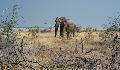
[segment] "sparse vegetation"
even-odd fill
[[[90,27],[88,27],[84,30],[82,32],[81,28],[83,27],[78,27],[78,31],[77,29],[78,34],[77,36],[69,40],[65,38],[61,38],[63,39],[57,37],[55,38],[53,34],[54,34],[51,28],[42,30],[39,33],[39,27],[29,28],[29,31],[19,30],[18,31],[14,29],[19,20],[21,20],[22,19],[18,11],[21,7],[18,5],[14,5],[12,9],[12,13],[10,15],[5,17],[1,16],[0,23],[1,27],[0,36],[0,70],[82,70],[119,70],[120,68],[120,42],[119,25],[120,19],[119,21],[119,16],[112,21],[111,20],[112,25],[104,30],[98,31],[97,30]],[[31,34],[31,36],[28,35]]]
[[[39,33],[39,27],[36,26],[34,27],[29,28],[28,32],[30,32],[32,37],[35,38],[37,37],[37,33]]]

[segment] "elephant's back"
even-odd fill
[[[68,20],[67,23],[67,27],[72,28],[74,28],[76,25],[74,21],[72,20]]]
[[[72,21],[72,20],[68,20],[70,21],[67,21],[66,26],[67,24],[66,29],[66,31],[69,32],[74,32],[75,30],[75,26],[76,26],[75,22]]]

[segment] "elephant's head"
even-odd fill
[[[65,23],[67,21],[66,17],[60,17],[59,20],[60,23]]]
[[[61,23],[59,24],[64,23],[67,21],[66,18],[67,17],[56,17],[55,22],[57,23]]]

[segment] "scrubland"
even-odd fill
[[[54,31],[46,32],[39,32],[33,35],[32,32],[28,31],[20,30],[22,31],[17,31],[15,32],[16,36],[14,40],[14,43],[9,45],[9,47],[2,47],[5,46],[5,37],[1,35],[1,46],[0,53],[1,53],[0,57],[0,61],[1,65],[0,68],[3,70],[119,70],[120,64],[120,45],[119,32],[108,32],[108,34],[104,33],[106,32],[102,30],[96,31],[90,31],[92,32],[86,31],[81,31],[76,33],[75,36],[76,37],[71,37],[71,39],[69,41],[66,37],[62,38],[59,35],[59,31],[57,37],[54,37]],[[117,37],[115,36],[118,35]]]

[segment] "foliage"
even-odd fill
[[[118,15],[114,17],[109,17],[108,22],[109,20],[109,24],[104,24],[104,28],[105,28],[109,31],[120,31],[120,14],[118,12]]]
[[[110,36],[108,30],[107,32],[106,30],[101,32],[100,31],[99,36],[102,41],[106,41],[109,37]]]
[[[5,44],[3,44],[1,49],[0,47],[0,69],[3,70],[25,70],[26,68],[30,69],[34,69],[31,65],[32,63],[35,64],[33,63],[40,64],[36,61],[31,61],[33,60],[28,58],[31,52],[30,53],[31,49],[23,48],[27,46],[27,47],[29,46],[25,45],[24,40],[25,37],[24,36],[20,39],[18,39],[17,35],[18,37],[18,35],[17,31],[14,29],[15,27],[21,19],[24,19],[19,15],[19,11],[21,8],[21,6],[16,4],[16,5],[13,6],[12,10],[8,10],[10,11],[6,12],[10,14],[6,14],[7,16],[3,15],[2,14],[0,23],[1,27],[2,30],[1,31],[2,35],[1,35],[5,40],[2,39],[2,42]],[[38,32],[37,29],[36,32]],[[1,47],[1,43],[0,45]]]
[[[85,36],[85,40],[87,43],[91,43],[92,42],[91,39],[94,39],[93,31],[94,32],[92,27],[88,27],[85,29],[86,32]]]
[[[78,32],[78,33],[82,30],[82,26],[78,26],[80,27],[76,27],[76,32]]]
[[[17,34],[13,32],[13,28],[15,28],[15,27],[19,21],[20,20],[22,19],[22,16],[19,15],[19,11],[21,8],[21,6],[16,4],[17,5],[14,5],[12,9],[5,12],[7,13],[2,15],[1,14],[0,25],[1,26],[3,30],[2,31],[3,35],[7,37],[5,38],[6,40],[6,47],[8,46],[10,45],[8,44],[13,42],[15,38],[13,37]],[[9,8],[8,7],[8,9],[9,9]],[[3,13],[4,13],[4,12],[3,11]]]
[[[29,32],[33,35],[31,36],[35,38],[36,36],[37,38],[37,33],[39,33],[39,27],[36,26],[34,27],[29,28],[28,32]]]

